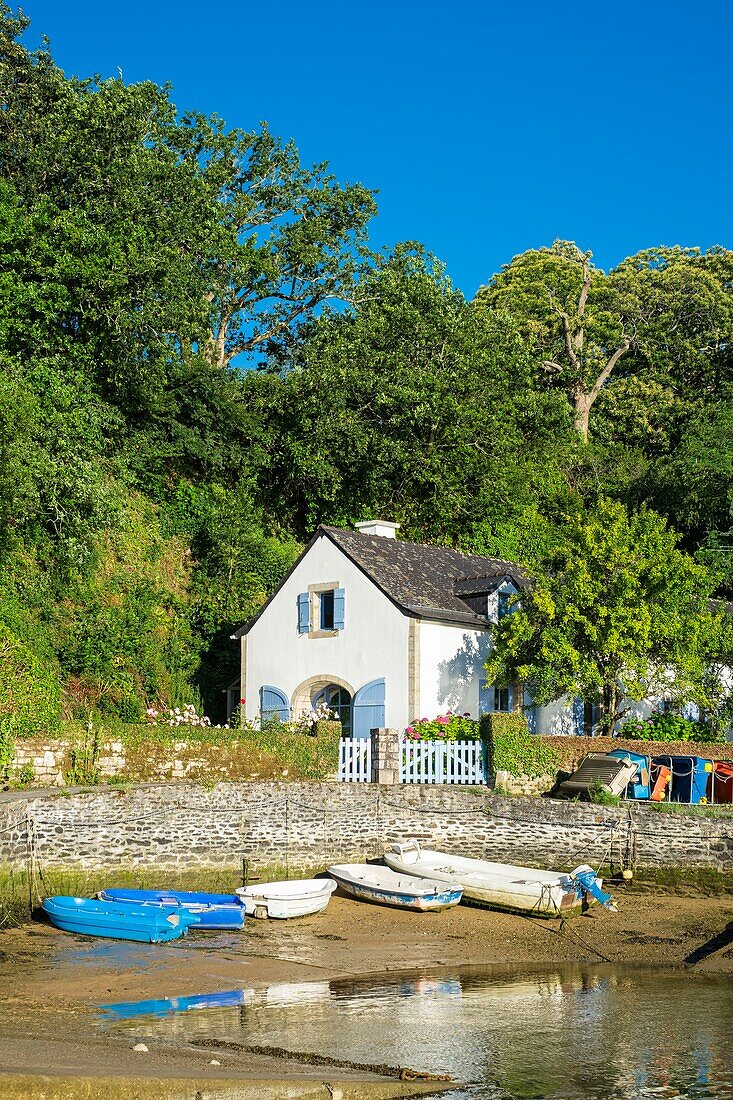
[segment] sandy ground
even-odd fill
[[[631,893],[621,897],[618,915],[596,910],[563,924],[462,906],[437,914],[416,914],[370,905],[335,896],[324,914],[292,922],[249,922],[241,935],[224,934],[216,946],[200,932],[172,945],[122,945],[70,936],[41,923],[0,933],[0,1097],[44,1097],[53,1100],[69,1097],[139,1097],[244,1098],[389,1097],[436,1089],[438,1084],[388,1080],[375,1069],[308,1064],[298,1059],[239,1050],[216,1050],[191,1044],[134,1053],[130,1035],[109,1035],[94,1025],[96,1006],[110,1002],[181,996],[242,988],[263,989],[274,983],[333,980],[357,975],[439,967],[546,968],[565,963],[608,964],[637,969],[642,956],[646,965],[686,968],[692,983],[699,972],[733,973],[733,896],[700,898]]]

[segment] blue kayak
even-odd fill
[[[246,912],[243,903],[237,895],[229,895],[200,892],[141,890],[118,888],[101,890],[97,896],[104,901],[173,909],[194,913],[199,919],[199,927],[210,930],[219,929],[242,929]]]
[[[65,931],[86,935],[153,943],[166,942],[184,935],[191,925],[199,923],[198,916],[183,909],[153,908],[139,905],[114,903],[91,899],[66,896],[56,896],[44,900],[42,907],[54,925]]]

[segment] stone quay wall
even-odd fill
[[[239,867],[246,858],[252,869],[280,867],[289,872],[324,869],[333,862],[360,861],[380,856],[387,845],[415,838],[425,847],[501,861],[568,868],[581,863],[599,864],[610,855],[617,866],[709,868],[733,871],[733,816],[712,817],[660,812],[649,805],[609,807],[533,798],[504,797],[481,788],[304,782],[221,783],[212,787],[185,782],[174,784],[145,784],[123,791],[99,788],[93,790],[17,792],[0,795],[0,864],[23,868],[33,859],[42,867],[73,867],[86,870],[150,868],[186,870],[198,868]]]

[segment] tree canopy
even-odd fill
[[[641,700],[652,695],[682,702],[703,697],[706,678],[705,642],[712,634],[715,617],[709,606],[709,581],[706,570],[677,548],[678,538],[654,512],[641,511],[630,517],[623,505],[601,497],[596,507],[568,515],[555,549],[538,566],[532,585],[523,593],[520,605],[500,622],[495,635],[495,646],[488,666],[490,678],[525,683],[535,703],[544,704],[566,695],[600,703],[602,728],[609,734],[628,709],[627,700]]]
[[[532,674],[539,693],[609,690],[614,667],[639,691],[663,656],[712,700],[688,641],[707,622],[704,663],[713,670],[731,646],[701,605],[702,594],[733,595],[733,253],[725,249],[649,248],[604,272],[572,241],[529,250],[492,275],[472,302],[456,288],[444,266],[415,241],[377,247],[372,238],[376,199],[371,185],[338,181],[326,164],[304,165],[293,141],[277,138],[264,122],[244,130],[176,105],[168,86],[66,76],[47,47],[31,52],[22,42],[28,19],[0,2],[0,630],[16,669],[6,697],[35,676],[49,709],[73,715],[95,708],[129,719],[155,703],[197,703],[221,718],[222,690],[237,672],[230,630],[260,606],[318,523],[347,524],[377,515],[401,522],[403,536],[524,562],[539,581],[524,610],[511,617],[496,659]],[[643,601],[638,623],[631,612],[632,593]]]

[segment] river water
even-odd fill
[[[345,1062],[407,1066],[418,1071],[449,1075],[460,1084],[445,1095],[454,1100],[542,1100],[611,1100],[733,1097],[733,984],[728,979],[687,973],[576,966],[524,972],[468,968],[270,986],[265,991],[233,990],[222,996],[103,1006],[99,1020],[103,1028],[170,1043],[222,1042],[311,1053]]]

